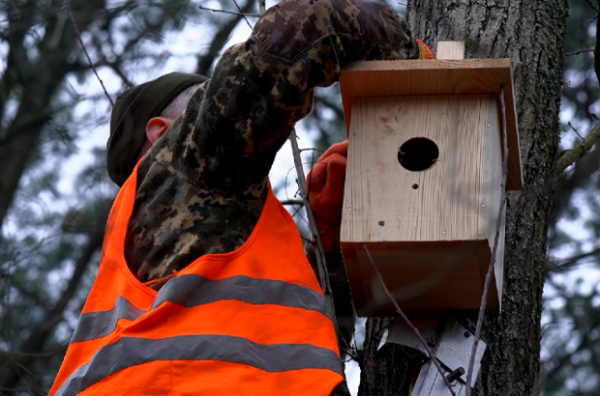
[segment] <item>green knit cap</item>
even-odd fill
[[[107,168],[109,176],[117,185],[122,186],[134,169],[138,160],[138,156],[146,141],[146,125],[151,118],[156,117],[184,90],[193,85],[202,83],[208,79],[202,75],[173,72],[162,76],[154,80],[136,86],[127,90],[118,97],[112,110],[110,126],[110,135],[107,145]]]

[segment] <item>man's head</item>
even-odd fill
[[[134,87],[121,94],[114,105],[111,117],[110,136],[107,146],[107,168],[110,178],[121,187],[133,170],[137,162],[160,136],[165,133],[171,124],[185,109],[189,100],[200,84],[208,79],[204,76],[182,73],[170,73],[154,80]]]

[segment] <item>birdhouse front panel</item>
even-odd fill
[[[369,250],[388,287],[396,293],[397,300],[405,310],[477,309],[480,304],[485,276],[490,260],[501,196],[502,155],[498,99],[496,95],[426,95],[418,96],[360,97],[354,99],[352,107],[341,241],[347,268],[358,313],[369,317],[375,313],[388,314],[394,310],[387,297],[382,299],[382,290],[364,246]],[[498,307],[498,283],[490,294],[490,308]],[[496,278],[501,282],[502,264],[497,266]]]

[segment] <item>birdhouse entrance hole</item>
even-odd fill
[[[398,161],[402,167],[410,171],[417,172],[424,171],[432,167],[439,157],[439,149],[435,142],[426,138],[411,138],[400,146],[398,153]]]

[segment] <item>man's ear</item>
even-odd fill
[[[171,119],[163,117],[155,117],[150,119],[147,125],[146,129],[146,133],[147,139],[151,145],[161,136],[165,133],[173,122]]]

